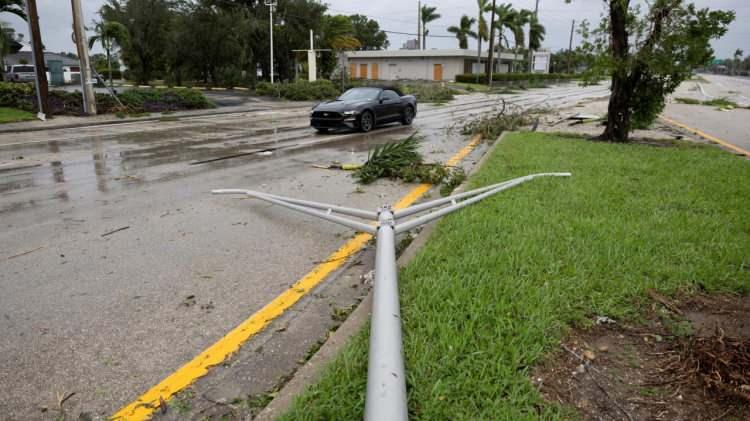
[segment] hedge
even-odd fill
[[[214,106],[201,92],[192,90],[183,89],[177,90],[133,89],[121,93],[118,97],[126,108],[122,109],[114,98],[107,94],[96,93],[98,115],[123,111],[132,113],[155,112],[213,108]],[[0,106],[16,108],[31,112],[37,112],[37,100],[34,86],[29,83],[10,83],[0,82]],[[50,111],[54,115],[81,115],[83,110],[82,96],[80,92],[71,92],[52,90],[49,94]]]
[[[260,96],[266,96],[279,97],[290,100],[297,101],[305,101],[331,99],[340,95],[340,90],[330,80],[320,80],[312,82],[306,81],[288,82],[273,84],[266,82],[261,82],[256,85],[256,94]]]
[[[492,77],[493,81],[503,82],[524,81],[535,81],[558,80],[568,80],[577,78],[579,76],[572,74],[544,73],[494,73]],[[483,74],[462,74],[456,76],[455,81],[461,83],[475,83],[479,80],[479,83],[487,83],[487,77]]]

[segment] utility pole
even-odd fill
[[[276,5],[277,5],[276,0],[266,0],[264,5],[269,6],[269,10],[270,44],[270,81],[272,85],[274,82],[274,47],[273,28],[274,24],[273,17],[273,12]]]
[[[492,83],[494,68],[493,64],[494,42],[495,24],[496,0],[493,0],[492,6],[490,26],[489,49],[488,61],[486,65],[486,70],[488,82],[489,87],[492,87]]]
[[[26,0],[26,10],[31,38],[32,56],[32,60],[36,74],[36,78],[35,82],[39,109],[37,116],[40,120],[44,121],[47,117],[51,117],[48,98],[48,83],[46,73],[46,64],[39,25],[39,18],[36,4],[36,0]]]
[[[568,74],[573,73],[571,72],[572,56],[572,48],[573,40],[575,25],[575,18],[572,23],[570,37],[568,56],[567,71]]]
[[[417,37],[417,49],[419,50],[423,49],[421,47],[422,43],[421,38],[422,25],[421,12],[421,1],[422,0],[418,1],[418,9],[417,18],[418,22]]]
[[[531,48],[531,31],[529,31],[529,73],[533,73],[533,52]],[[539,0],[536,0],[535,8],[534,13],[534,19],[538,21],[538,16]]]
[[[81,0],[71,0],[72,6],[74,38],[76,42],[78,55],[80,61],[83,95],[84,113],[88,115],[97,115],[97,110],[96,99],[93,86],[91,66],[87,41],[85,30]]]

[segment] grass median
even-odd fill
[[[536,133],[522,133],[508,136],[471,181],[472,188],[536,172],[572,171],[573,178],[537,179],[441,220],[430,241],[400,274],[402,311],[410,414],[413,419],[565,419],[570,410],[543,402],[528,376],[532,366],[557,345],[569,326],[587,326],[595,315],[634,320],[648,301],[646,290],[652,288],[667,295],[682,291],[750,293],[750,162],[712,147],[681,143],[667,147],[600,143]],[[362,419],[364,403],[368,338],[366,329],[358,335],[323,373],[321,380],[302,394],[282,420]]]
[[[28,121],[36,119],[35,115],[29,112],[22,110],[14,108],[4,107],[0,107],[0,124],[17,122]]]

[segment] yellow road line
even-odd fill
[[[669,123],[694,133],[709,140],[709,141],[714,142],[740,154],[750,157],[750,151],[744,149],[740,147],[723,140],[699,130],[686,125],[663,116],[660,117],[664,120]]]
[[[276,318],[281,315],[333,272],[345,264],[349,256],[361,250],[372,238],[371,234],[359,233],[293,285],[218,341],[202,352],[192,360],[167,377],[131,403],[121,409],[111,417],[113,420],[132,421],[148,420],[160,405],[162,400],[166,401],[176,394],[207,374],[210,368],[223,362],[234,353],[249,339],[261,331]],[[406,195],[394,206],[399,210],[411,205],[421,198],[433,186],[429,184],[420,184]],[[455,165],[469,154],[482,140],[477,136],[448,161],[446,165]]]

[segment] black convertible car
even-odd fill
[[[363,132],[368,132],[379,124],[394,122],[410,125],[416,115],[417,109],[416,97],[409,95],[404,96],[398,89],[386,87],[359,87],[350,89],[335,100],[321,103],[313,107],[311,114],[311,126],[320,132],[326,132],[332,129],[344,128],[357,129]]]

